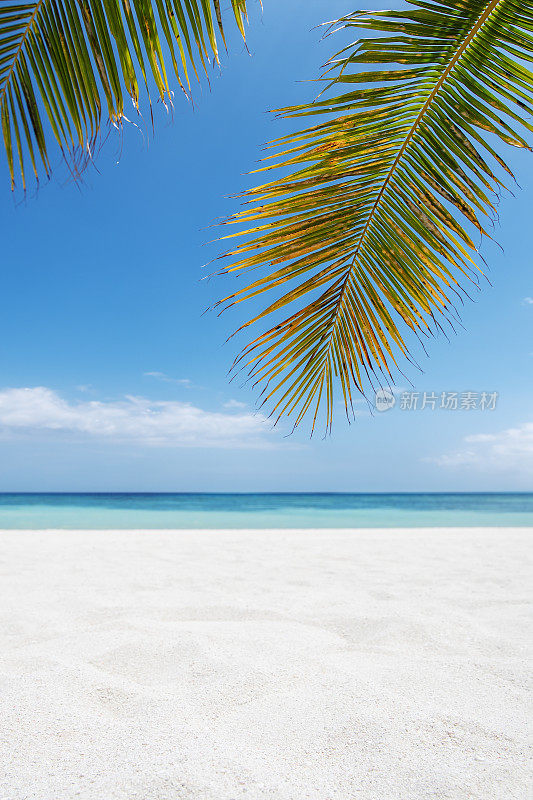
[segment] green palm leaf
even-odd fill
[[[0,0],[0,114],[5,147],[13,189],[18,169],[25,189],[28,163],[37,180],[41,170],[50,175],[49,140],[54,137],[74,174],[83,169],[92,157],[104,115],[118,128],[125,118],[125,98],[130,97],[135,108],[139,110],[139,82],[143,83],[149,100],[148,80],[153,79],[159,99],[167,105],[172,104],[171,71],[187,95],[190,88],[189,74],[205,71],[210,60],[219,61],[216,28],[225,42],[220,0],[35,0],[20,3]],[[233,16],[243,36],[247,0],[232,0]]]
[[[531,130],[532,74],[526,66],[532,59],[533,3],[523,0],[412,0],[407,11],[357,12],[337,22],[341,28],[380,31],[377,37],[362,39],[339,53],[328,65],[326,93],[313,103],[281,110],[285,117],[313,117],[311,126],[274,142],[276,162],[259,170],[283,168],[286,176],[246,192],[244,208],[227,222],[252,225],[231,251],[225,273],[270,266],[269,272],[220,302],[226,307],[280,288],[284,292],[239,330],[273,315],[276,323],[252,340],[234,364],[262,387],[262,401],[271,405],[274,418],[292,414],[296,426],[308,414],[313,428],[323,403],[327,427],[331,428],[335,383],[340,384],[348,417],[353,411],[353,397],[394,379],[402,356],[410,357],[405,333],[411,331],[422,340],[455,316],[455,304],[480,274],[475,264],[476,243],[495,213],[494,198],[513,174],[495,148],[502,143],[527,148],[525,137]]]

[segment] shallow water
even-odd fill
[[[204,494],[200,493],[158,494],[139,493],[41,494],[0,494],[0,529],[147,529],[258,528],[451,527],[495,526],[514,527],[533,526],[533,493],[381,494],[337,494],[333,493],[265,494]]]

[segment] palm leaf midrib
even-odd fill
[[[29,20],[24,29],[21,40],[13,57],[12,63],[1,88],[0,93],[0,104],[5,101],[6,92],[24,46],[27,38],[32,27],[41,8],[47,0],[37,0],[37,2]]]
[[[346,291],[355,263],[371,225],[375,218],[380,204],[402,157],[415,135],[425,115],[444,83],[480,30],[494,12],[506,0],[491,0],[477,19],[451,57],[449,63],[439,77],[417,116],[399,150],[397,155],[386,176],[369,213],[368,218],[360,235],[352,258],[339,292],[339,297],[333,307],[330,315],[331,323],[329,332],[325,333],[315,348],[315,354],[319,347],[323,346],[323,374],[326,370],[328,356],[331,350],[333,337],[340,318],[340,313],[344,303]],[[309,358],[313,359],[313,352]]]

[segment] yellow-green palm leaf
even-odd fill
[[[357,12],[339,21],[342,28],[380,31],[378,37],[362,39],[339,53],[330,63],[323,95],[311,104],[282,109],[284,117],[313,117],[311,126],[274,142],[274,163],[263,170],[282,168],[286,176],[246,192],[245,208],[227,222],[252,224],[231,252],[226,272],[268,267],[252,284],[221,301],[226,306],[278,289],[270,305],[242,328],[272,317],[273,323],[247,346],[237,362],[262,389],[262,397],[276,417],[292,415],[296,425],[308,414],[314,426],[320,407],[324,406],[326,425],[331,427],[335,384],[340,384],[348,415],[354,395],[395,379],[401,355],[408,357],[407,330],[423,339],[454,316],[454,304],[479,273],[475,264],[476,246],[494,212],[494,197],[513,176],[498,151],[502,143],[524,148],[531,129],[533,3],[524,0],[412,0],[405,11]]]
[[[225,41],[220,0],[31,0],[17,3],[10,0],[0,0],[0,112],[4,141],[13,189],[17,171],[25,189],[28,166],[38,180],[40,172],[50,173],[49,140],[54,138],[73,172],[77,174],[91,159],[103,119],[119,126],[128,113],[124,103],[129,97],[138,111],[141,83],[149,99],[148,85],[154,82],[159,99],[168,105],[172,103],[172,73],[185,93],[190,89],[190,73],[197,77],[200,70],[206,70],[208,62],[219,58],[217,35]],[[247,0],[231,0],[233,15],[243,36]]]

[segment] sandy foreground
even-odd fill
[[[428,798],[522,800],[530,796],[527,743],[528,605],[532,572],[528,556],[533,529],[325,531],[0,532],[0,777],[0,800],[315,800],[424,800]]]

